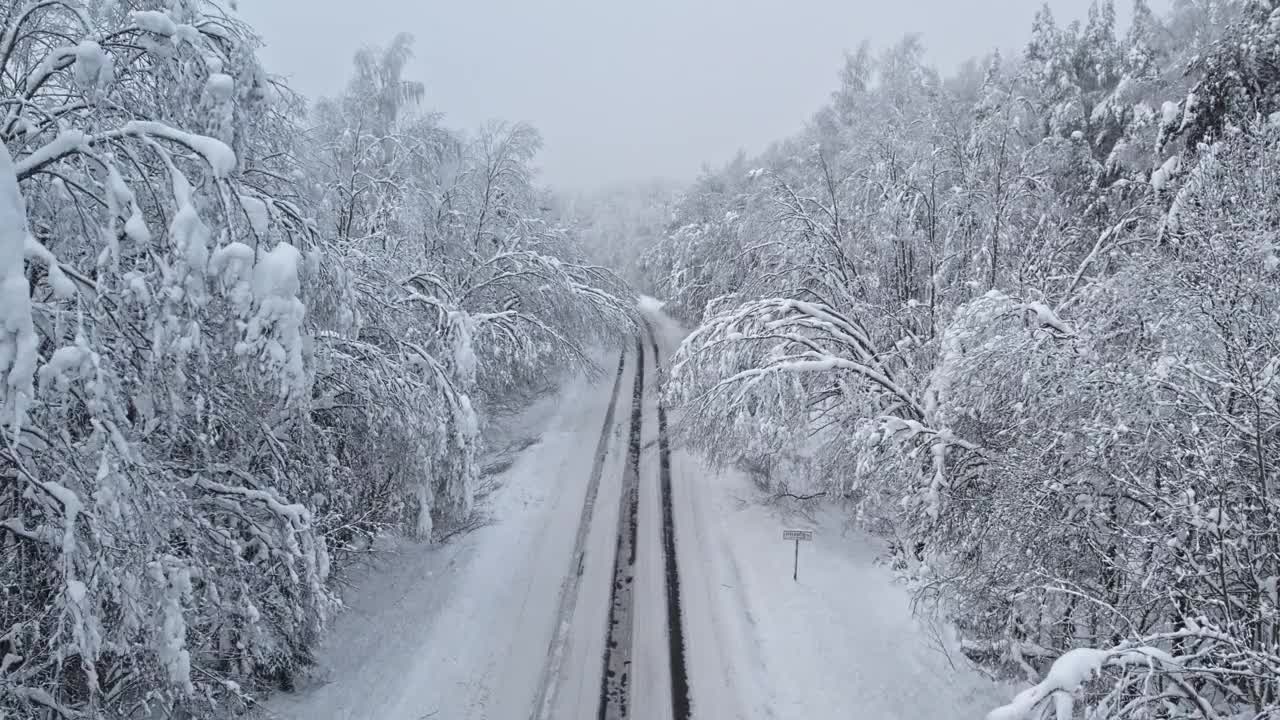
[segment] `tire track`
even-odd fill
[[[669,664],[671,675],[672,720],[688,720],[691,715],[691,702],[685,652],[685,646],[680,599],[680,582],[677,558],[672,486],[671,460],[665,406],[662,401],[660,383],[655,382],[657,393],[658,437],[661,503],[662,507],[662,537],[665,568]],[[660,353],[652,328],[646,319],[645,324],[653,351],[655,366],[655,379],[659,375]]]
[[[614,384],[596,449],[569,569],[561,586],[556,626],[548,651],[548,655],[533,710],[532,720],[549,720],[559,685],[559,678],[581,584],[586,542],[591,526],[612,427],[623,377],[626,354],[625,348],[620,354]]]
[[[618,528],[604,657],[604,665],[598,716],[599,720],[620,720],[627,717],[629,712],[634,621],[634,580],[638,529],[639,459],[641,450],[642,408],[645,374],[645,352],[641,337],[636,336],[637,371],[632,400],[632,411],[627,462],[623,474]]]

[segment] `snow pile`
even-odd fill
[[[79,498],[72,490],[56,482],[46,481],[40,484],[46,492],[61,504],[63,515],[63,532],[61,542],[61,548],[65,556],[71,554],[75,547],[75,539],[74,535],[76,518],[84,507]]]
[[[47,274],[47,281],[58,299],[70,299],[76,295],[76,286],[67,276],[53,254],[41,243],[32,236],[28,234],[25,239],[24,246],[24,255],[28,258],[37,260],[45,266]]]
[[[453,345],[454,367],[463,389],[470,389],[474,384],[476,375],[477,359],[474,348],[474,341],[475,321],[469,314],[463,311],[454,311],[449,313],[449,322],[453,339]]]
[[[260,256],[254,271],[253,284],[254,294],[264,306],[272,299],[284,297],[294,299],[300,290],[299,269],[302,254],[290,243],[279,243],[273,248]]]
[[[1064,335],[1073,335],[1071,328],[1061,321],[1055,312],[1042,302],[1033,302],[1022,303],[1019,307],[1026,312],[1029,316],[1034,318],[1038,327],[1051,329]]]
[[[1152,174],[1150,181],[1151,186],[1158,191],[1162,190],[1166,187],[1170,180],[1176,176],[1181,167],[1181,155],[1174,155],[1168,159],[1156,170]]]
[[[160,561],[152,561],[148,567],[148,573],[152,582],[164,588],[163,618],[160,636],[157,640],[157,652],[161,666],[166,669],[169,681],[190,695],[194,690],[190,677],[191,669],[190,653],[185,646],[187,626],[183,611],[183,603],[190,595],[192,589],[190,571],[184,567],[176,567],[166,572]]]
[[[165,13],[161,11],[133,11],[128,14],[137,27],[145,31],[168,37],[174,36],[178,31],[176,23]]]
[[[180,130],[159,122],[134,120],[126,123],[122,130],[123,134],[153,136],[168,140],[187,147],[199,154],[209,165],[216,177],[223,178],[231,174],[234,170],[237,160],[233,150],[222,140]]]
[[[261,239],[266,237],[269,229],[270,219],[269,209],[266,201],[259,197],[248,195],[240,195],[239,200],[244,213],[248,220],[251,228],[256,236]]]
[[[25,242],[28,235],[25,203],[19,189],[12,159],[7,148],[0,144],[0,381],[0,417],[9,424],[16,439],[24,419],[27,406],[34,394],[33,380],[37,356],[37,341],[31,314],[28,283],[24,271]]]
[[[204,88],[204,104],[207,108],[208,117],[206,132],[225,143],[232,143],[234,139],[234,112],[235,82],[231,75],[211,69]]]
[[[128,290],[128,297],[133,301],[140,305],[148,305],[153,301],[153,296],[147,283],[145,274],[138,271],[129,271],[122,276],[122,280],[125,286]]]
[[[68,579],[65,585],[64,604],[72,619],[72,632],[75,646],[79,649],[82,657],[90,661],[83,664],[89,686],[97,688],[98,684],[98,675],[95,664],[99,657],[102,645],[101,628],[93,606],[93,600],[85,583],[76,579]]]
[[[195,209],[191,185],[183,174],[170,164],[169,169],[171,176],[176,209],[169,230],[170,237],[183,261],[178,280],[183,286],[189,301],[198,305],[204,303],[204,275],[208,260],[210,232]]]
[[[216,251],[209,265],[210,274],[221,278],[229,300],[242,320],[243,338],[235,346],[236,355],[257,356],[263,370],[281,375],[280,398],[285,399],[301,397],[305,391],[307,379],[303,358],[303,321],[306,309],[298,295],[300,291],[299,267],[302,257],[298,250],[289,243],[280,243],[270,250],[258,255],[255,263],[252,249],[241,243],[231,243]]]
[[[88,375],[92,372],[97,359],[81,338],[76,345],[59,348],[39,370],[38,374],[41,391],[46,391],[51,384],[60,392],[65,392],[70,386],[72,381]]]
[[[240,242],[232,242],[213,251],[208,267],[210,277],[218,278],[222,281],[225,295],[231,303],[235,314],[245,319],[251,313],[254,294],[252,282],[255,255],[252,248]]]
[[[220,103],[226,102],[230,100],[234,91],[234,81],[231,76],[220,72],[215,72],[210,74],[206,82],[206,91],[215,102]]]
[[[1177,232],[1182,228],[1182,214],[1188,202],[1201,192],[1207,178],[1211,177],[1218,169],[1217,153],[1224,147],[1220,142],[1210,145],[1201,144],[1199,162],[1188,171],[1186,180],[1174,197],[1166,213],[1164,221],[1164,231]]]
[[[51,140],[16,163],[15,168],[15,174],[20,177],[25,177],[36,169],[85,147],[88,139],[84,132],[77,130],[67,129],[61,131]]]
[[[75,49],[75,60],[73,66],[73,77],[78,86],[88,91],[97,92],[105,90],[114,78],[113,62],[96,41],[86,40],[78,44]]]
[[[125,236],[134,246],[131,250],[135,253],[140,251],[151,242],[151,234],[139,207],[135,196],[114,165],[108,165],[106,200],[107,199],[109,214],[108,226],[103,233],[104,248],[98,259],[99,266],[106,266],[119,255],[119,240],[115,229],[117,217],[126,216],[124,231]]]

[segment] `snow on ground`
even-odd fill
[[[716,646],[731,671],[695,658],[691,664],[697,717],[802,719],[827,718],[864,718],[880,720],[978,718],[1005,701],[998,688],[966,668],[958,657],[954,669],[911,615],[907,591],[896,583],[890,571],[874,562],[879,543],[848,526],[835,509],[816,513],[814,521],[761,504],[760,492],[739,473],[710,471],[689,453],[677,452],[673,458],[682,577],[700,578],[699,596],[690,592],[685,611],[692,653],[710,654]],[[793,582],[794,543],[782,540],[783,528],[814,529],[814,541],[800,543],[799,580]]]
[[[451,720],[528,717],[548,648],[560,584],[567,570],[584,492],[613,380],[612,374],[593,383],[578,382],[565,387],[540,442],[516,457],[513,465],[501,475],[487,507],[492,523],[451,543],[435,546],[405,544],[397,554],[378,558],[371,569],[352,577],[353,587],[344,600],[349,609],[338,617],[317,655],[327,682],[292,693],[279,693],[266,704],[265,717],[305,720],[418,720],[425,717]]]
[[[609,454],[605,463],[582,564],[581,593],[577,599],[569,633],[563,666],[554,681],[552,710],[546,717],[552,720],[595,717],[599,703],[610,600],[610,592],[620,507],[621,479],[624,470],[635,365],[634,357],[629,355],[620,389]],[[552,567],[545,571],[563,573],[561,569]],[[585,445],[578,452],[591,452]]]

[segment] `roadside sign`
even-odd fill
[[[783,540],[794,540],[795,544],[795,551],[793,569],[793,580],[798,582],[798,559],[799,545],[801,541],[813,541],[813,531],[802,529],[783,529]]]

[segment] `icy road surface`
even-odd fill
[[[270,699],[264,716],[305,720],[525,720],[627,717],[642,720],[773,718],[777,720],[975,718],[1003,702],[1003,694],[940,654],[910,616],[906,594],[874,560],[875,543],[848,529],[835,511],[806,522],[816,537],[801,548],[799,583],[791,580],[793,545],[781,541],[781,528],[797,521],[758,504],[755,488],[736,474],[713,471],[662,438],[656,387],[657,372],[681,337],[677,329],[650,306],[651,332],[619,355],[600,382],[566,384],[537,444],[525,451],[502,477],[488,508],[491,524],[443,546],[406,545],[353,577],[354,585],[318,656],[324,681]]]

